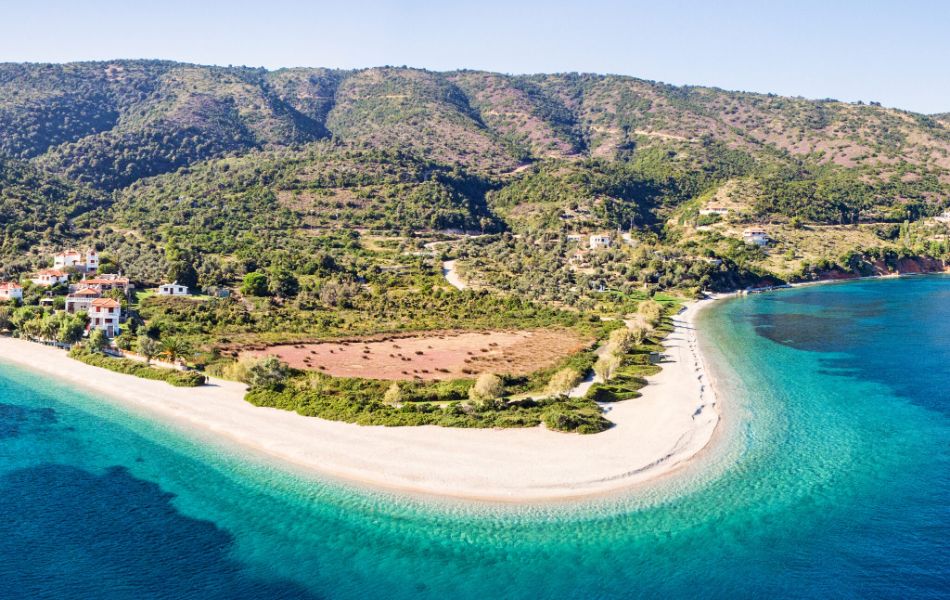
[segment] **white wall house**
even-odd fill
[[[18,283],[12,282],[0,282],[0,301],[5,300],[22,300],[22,296],[23,288]]]
[[[83,253],[74,249],[70,249],[53,256],[53,268],[61,270],[68,268],[75,268],[85,272],[94,272],[98,270],[99,266],[99,256],[95,249],[90,249]]]
[[[611,244],[611,240],[610,236],[604,235],[591,235],[589,239],[589,245],[590,249],[609,248]]]
[[[770,238],[765,230],[759,229],[748,229],[743,232],[743,241],[748,244],[753,245],[762,246],[766,245],[770,242]]]
[[[102,292],[114,289],[120,289],[127,294],[132,286],[128,277],[125,277],[120,274],[102,274],[92,278],[84,278],[70,288],[76,290],[87,288],[92,288]]]
[[[158,290],[158,295],[169,296],[189,295],[189,291],[188,287],[177,283],[177,281],[175,282],[161,285]]]
[[[940,215],[934,218],[938,221],[945,223],[950,223],[950,210],[946,211],[945,211]]]
[[[84,259],[82,253],[71,249],[54,256],[53,264],[53,268],[60,270],[68,268],[79,268],[84,266]]]
[[[723,216],[729,213],[729,209],[722,207],[708,207],[700,210],[699,213],[701,215],[718,215]]]
[[[67,313],[74,314],[82,312],[90,313],[92,302],[96,299],[101,297],[100,291],[90,288],[84,288],[68,295],[65,301],[65,309]]]
[[[85,259],[85,268],[86,272],[96,272],[99,267],[99,257],[97,251],[94,249],[89,249],[86,254]]]
[[[119,322],[121,310],[121,306],[119,302],[110,298],[96,298],[90,304],[90,308],[88,313],[89,319],[89,329],[101,329],[109,337],[114,337],[120,334]]]
[[[47,287],[53,286],[62,283],[68,282],[68,274],[61,270],[57,269],[43,269],[34,274],[31,280],[35,285]]]

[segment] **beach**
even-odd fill
[[[697,313],[712,301],[693,302],[673,318],[675,328],[667,339],[662,372],[649,378],[642,397],[606,406],[605,416],[616,425],[605,432],[591,435],[565,434],[538,428],[505,430],[365,426],[324,420],[272,408],[256,407],[243,400],[243,384],[212,379],[211,384],[200,388],[177,388],[160,381],[145,380],[72,361],[63,350],[12,338],[0,338],[0,359],[35,371],[178,424],[214,434],[239,445],[323,475],[381,488],[435,496],[499,502],[537,502],[566,500],[617,492],[672,472],[690,461],[710,442],[719,420],[718,404],[704,363],[694,324]]]

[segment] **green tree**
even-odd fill
[[[259,272],[252,272],[245,275],[241,288],[242,293],[249,296],[266,296],[268,293],[269,285],[267,276]]]
[[[289,270],[285,268],[277,268],[270,273],[268,288],[271,294],[283,298],[291,298],[297,295],[299,291],[299,282],[296,276]]]
[[[166,250],[166,260],[168,264],[167,277],[170,281],[176,281],[180,284],[193,289],[198,286],[198,275],[191,252],[182,249],[174,244],[170,244]]]
[[[272,355],[255,361],[248,366],[245,377],[247,385],[253,390],[260,389],[266,389],[279,391],[283,389],[290,375],[290,369],[288,365]]]
[[[170,337],[162,341],[161,346],[161,355],[166,357],[170,363],[176,363],[191,352],[191,348],[187,341],[179,337]]]
[[[85,344],[90,352],[102,353],[109,344],[109,342],[105,332],[100,329],[93,329],[90,333]]]
[[[81,341],[84,333],[86,324],[85,319],[79,316],[68,316],[63,318],[60,324],[57,339],[61,344],[72,345]]]
[[[146,364],[150,365],[151,361],[162,352],[162,346],[159,341],[152,338],[146,335],[140,335],[137,339],[136,347],[138,351],[146,360]]]

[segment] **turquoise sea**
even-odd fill
[[[725,423],[713,448],[682,473],[644,491],[582,504],[515,507],[443,502],[357,489],[286,470],[196,433],[179,431],[0,361],[0,598],[452,598],[950,598],[950,277],[928,276],[811,287],[724,301],[701,314],[702,339],[725,399]]]

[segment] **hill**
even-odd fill
[[[789,235],[786,252],[836,262],[845,248],[820,240],[827,227],[857,227],[922,223],[946,208],[950,194],[950,127],[946,115],[924,115],[878,106],[666,84],[623,76],[585,74],[509,75],[476,71],[437,72],[391,67],[354,70],[299,68],[272,71],[243,67],[215,67],[160,61],[110,61],[93,63],[0,65],[0,153],[4,162],[5,236],[0,255],[24,263],[23,250],[47,241],[95,242],[106,246],[126,268],[150,280],[161,278],[167,262],[163,247],[186,249],[214,284],[232,283],[246,268],[338,246],[337,233],[419,236],[447,230],[489,233],[507,230],[536,237],[619,229],[643,243],[695,257],[726,253],[727,247],[694,234],[710,227],[735,243],[746,226],[813,227],[813,236]],[[802,266],[742,252],[734,256],[748,272],[775,273]],[[699,212],[710,207],[730,207],[729,227],[717,226]],[[655,282],[659,287],[677,286],[684,278],[671,275]],[[845,236],[860,251],[870,238]],[[732,284],[746,276],[735,270],[721,280]]]

